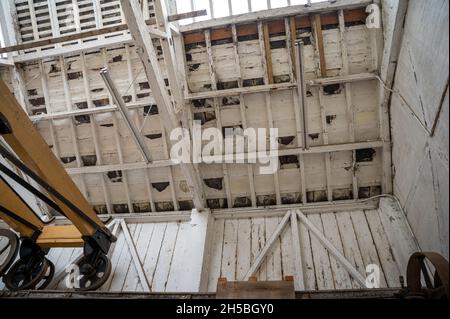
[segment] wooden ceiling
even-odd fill
[[[269,21],[251,22],[212,29],[199,30],[184,34],[184,61],[176,61],[184,65],[190,120],[201,120],[204,127],[279,128],[280,169],[275,175],[260,175],[258,164],[199,164],[199,169],[208,206],[213,209],[280,205],[366,198],[381,193],[382,175],[378,83],[375,79],[378,63],[375,33],[365,27],[366,12],[362,8],[340,11],[330,11],[317,16],[295,16]],[[23,93],[23,101],[41,133],[98,213],[137,213],[155,211],[189,210],[193,207],[192,198],[180,168],[169,160],[168,133],[164,128],[141,63],[133,44],[118,44],[77,54],[38,59],[20,65],[17,74],[6,68],[1,70],[0,75],[16,94],[20,88]],[[145,138],[153,159],[152,163],[146,164],[120,114],[116,112],[110,96],[98,72],[106,65]],[[52,7],[34,5],[35,12],[26,11],[22,0],[15,0],[21,41],[39,40],[47,32],[71,32],[58,16],[59,26],[42,18]],[[302,130],[298,97],[294,43],[301,39],[304,43],[304,68],[307,81],[307,146],[302,143]],[[77,27],[86,30],[96,23],[88,18],[94,14],[91,0],[77,1],[81,12],[86,12]],[[120,8],[115,7],[112,0],[101,9],[104,24],[121,23]],[[165,74],[164,60],[159,56],[162,69]],[[159,41],[154,39],[156,49],[160,50]],[[319,79],[323,85],[313,85]],[[31,49],[42,53],[45,49]]]

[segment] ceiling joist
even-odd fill
[[[138,47],[138,53],[143,64],[153,95],[161,113],[163,123],[167,131],[171,131],[181,126],[183,122],[179,114],[176,113],[171,98],[168,93],[151,36],[147,31],[147,27],[139,4],[137,0],[133,0],[129,1],[121,0],[122,8],[125,17],[136,46]],[[205,208],[205,197],[201,181],[198,172],[192,163],[181,163],[180,167],[191,191],[195,208],[201,210]],[[175,69],[172,53],[168,51],[168,44],[162,43],[166,50],[163,49],[165,63],[169,71],[169,77]],[[168,19],[160,15],[164,13],[162,2],[157,1],[161,8],[156,11],[157,15],[158,23],[162,23],[166,30],[168,26],[163,23]],[[173,73],[171,82],[169,78],[172,94],[175,97],[182,92],[173,92],[178,86],[178,80],[174,80],[175,76]]]

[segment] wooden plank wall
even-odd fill
[[[318,228],[364,277],[366,277],[366,266],[373,264],[378,265],[381,270],[380,284],[382,288],[391,287],[400,287],[400,270],[392,253],[391,245],[397,245],[388,241],[386,233],[381,222],[381,212],[376,210],[333,213],[311,214],[307,216]],[[214,246],[211,253],[211,260],[208,291],[215,291],[218,277],[225,277],[229,280],[242,280],[248,269],[271,235],[281,219],[277,217],[263,217],[259,218],[227,219],[217,219],[214,226]],[[359,289],[360,287],[338,261],[334,259],[307,228],[299,222],[299,230],[301,246],[301,254],[304,267],[305,289],[310,290]],[[281,280],[285,276],[294,276],[294,256],[292,252],[292,241],[290,225],[288,225],[276,242],[274,247],[265,260],[256,275],[259,280]]]
[[[400,288],[399,276],[406,274],[406,265],[403,254],[405,247],[409,247],[409,252],[417,249],[413,238],[407,227],[407,221],[400,215],[384,209],[374,210],[308,214],[308,218],[363,276],[366,277],[366,266],[373,264],[379,266],[381,271],[380,284],[382,288]],[[194,260],[185,257],[185,253],[192,235],[189,223],[160,222],[162,223],[149,223],[127,224],[147,278],[153,292],[198,292],[199,283],[194,280],[187,280],[186,268],[194,271],[189,265],[200,265]],[[207,289],[211,292],[215,291],[218,278],[225,277],[229,280],[242,280],[257,256],[280,222],[281,217],[256,217],[250,218],[216,219],[212,226],[213,236],[209,254],[209,270],[207,278]],[[303,265],[304,285],[306,290],[361,289],[359,285],[308,229],[299,221],[300,246]],[[280,280],[286,276],[293,276],[295,272],[291,226],[289,222],[255,274],[260,281]],[[143,289],[125,237],[121,231],[111,257],[113,272],[111,279],[101,290],[106,291],[142,292]],[[81,254],[81,249],[51,249],[48,258],[56,265],[56,273],[61,272]],[[66,290],[65,281],[63,280],[55,287],[59,290]],[[391,226],[393,213],[395,222]],[[401,224],[405,227],[395,227]]]

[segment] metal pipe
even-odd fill
[[[125,122],[128,127],[132,133],[132,135],[144,159],[148,163],[152,163],[150,152],[139,130],[134,123],[129,112],[121,95],[118,91],[111,77],[107,68],[103,68],[100,73],[114,101],[114,104],[118,105],[119,110],[123,116]]]
[[[302,123],[303,142],[302,145],[303,149],[309,149],[309,145],[307,136],[308,130],[307,112],[306,93],[306,88],[305,73],[303,61],[303,49],[304,45],[302,40],[295,43],[296,75],[297,73],[297,80],[297,89],[299,98],[300,106],[300,112]]]

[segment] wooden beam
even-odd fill
[[[343,10],[339,10],[338,15],[339,25],[339,29],[342,63],[341,76],[348,76],[349,72],[348,50],[346,40],[345,14]],[[355,142],[354,116],[354,112],[352,92],[352,87],[350,82],[344,84],[345,88],[346,112],[348,127],[349,142]],[[356,151],[352,151],[352,178],[353,198],[358,200],[359,196],[358,176],[356,160]]]
[[[269,85],[273,83],[273,76],[272,61],[269,35],[267,25],[268,24],[258,23],[258,36],[260,45],[262,60],[262,64],[264,72],[264,84]],[[271,101],[271,96],[269,92],[265,92],[265,102],[267,118],[267,124],[269,129],[274,128],[274,124],[272,108]],[[274,177],[274,185],[276,196],[276,200],[277,204],[281,204],[281,194],[280,190],[279,175],[277,170],[273,175]]]
[[[168,20],[169,22],[173,22],[186,19],[204,16],[208,15],[207,14],[207,10],[198,10],[194,11],[185,13],[170,15],[168,16]]]
[[[232,25],[231,28],[232,30],[234,54],[235,62],[238,69],[238,75],[237,73],[238,81],[238,87],[241,88],[243,87],[242,71],[241,65],[241,61],[239,53],[239,47],[238,34],[236,25]],[[257,200],[255,187],[254,170],[254,166],[251,164],[247,164],[247,168],[249,181],[249,185],[252,204],[253,207],[257,207]],[[245,130],[248,128],[248,124],[247,120],[245,102],[245,98],[244,94],[239,94],[239,107],[243,129]]]
[[[251,87],[239,87],[234,89],[220,90],[190,94],[185,97],[186,100],[191,100],[226,97],[237,95],[245,95],[263,92],[287,90],[296,88],[298,83],[280,83],[282,84],[263,85]],[[42,114],[30,116],[30,119],[34,122],[45,121],[57,119],[62,119],[84,115],[92,115],[119,111],[118,107],[114,105],[82,109],[74,109],[70,111],[66,111],[55,113]],[[363,73],[359,74],[333,77],[321,79],[317,79],[306,82],[306,87],[318,86],[342,83],[351,83],[363,81],[367,81],[377,79],[376,75],[372,73]],[[128,110],[133,110],[143,108],[147,105],[156,103],[153,98],[145,99],[145,102],[132,102],[126,104]]]
[[[36,242],[39,246],[44,248],[67,247],[84,247],[84,241],[81,234],[75,226],[71,225],[63,225],[61,226],[44,226],[41,234],[38,238]]]
[[[214,65],[214,61],[210,37],[210,30],[205,30],[205,35],[209,69],[211,84],[213,90],[217,92],[217,78],[215,69]],[[232,195],[228,170],[228,167],[226,163],[222,163],[222,168],[224,179],[224,183],[226,194],[228,207],[233,207],[232,199]],[[213,98],[213,106],[216,118],[216,127],[221,133],[223,128],[222,123],[222,119],[219,101],[218,98]]]
[[[138,48],[138,53],[143,64],[153,94],[158,106],[167,131],[171,131],[182,126],[182,122],[179,116],[175,112],[171,98],[168,93],[162,73],[161,67],[153,44],[151,36],[148,32],[139,4],[137,0],[121,0],[122,8],[132,35]],[[206,202],[201,180],[196,169],[192,163],[181,163],[180,167],[186,179],[192,194],[195,207],[199,210],[204,210]],[[174,61],[167,61],[165,62],[174,64]]]
[[[278,156],[317,154],[329,152],[333,152],[350,151],[359,149],[376,148],[381,148],[383,144],[382,141],[373,141],[331,145],[310,147],[309,149],[297,148],[281,150],[278,151]],[[85,174],[91,174],[102,173],[110,171],[121,170],[123,171],[156,168],[179,165],[174,163],[170,160],[161,160],[148,164],[144,162],[138,163],[115,164],[99,166],[90,166],[78,168],[67,168],[66,170],[70,175]],[[236,153],[232,155],[235,157],[247,159],[252,158],[257,158],[266,159],[270,157],[266,152],[253,152],[249,153]],[[224,153],[221,157],[220,155],[204,157],[208,161],[217,161],[225,156]]]
[[[137,101],[137,94],[136,85],[134,82],[135,77],[132,64],[130,48],[129,45],[125,45],[125,49],[127,65],[128,75],[128,80],[131,84],[131,91],[132,101],[135,102]],[[145,169],[144,172],[144,177],[146,182],[145,184],[152,212],[156,212],[156,208],[154,200],[150,177],[149,170]],[[144,128],[145,119],[143,120],[141,116],[140,117],[135,110],[133,113],[134,120],[138,127]]]
[[[323,87],[318,87],[318,98],[320,110],[320,116],[322,127],[323,145],[329,145],[329,137],[327,124],[326,119],[326,107],[323,100]],[[333,196],[331,182],[332,169],[331,166],[331,157],[330,153],[324,153],[325,163],[326,180],[327,196],[329,201],[333,201]]]
[[[320,14],[318,14],[313,17],[314,21],[313,28],[315,36],[317,49],[319,54],[320,64],[320,70],[322,77],[327,77],[326,62],[324,48],[324,42],[322,30],[321,18]]]
[[[286,17],[286,34],[289,39],[287,40],[290,44],[289,48],[290,50],[289,55],[290,53],[290,59],[292,63],[291,67],[294,77],[292,77],[291,82],[295,81],[297,77],[295,59],[295,44],[297,40],[297,29],[294,17],[290,17],[288,21]]]
[[[267,70],[268,83],[265,84],[274,84],[273,71],[272,54],[270,40],[269,27],[268,23],[264,23],[263,26],[263,34],[264,52],[261,53],[265,55]]]
[[[94,144],[94,149],[96,156],[98,165],[103,165],[103,161],[100,142],[98,134],[96,120],[93,115],[89,115],[91,131]],[[81,64],[82,68],[83,76],[84,89],[87,100],[89,110],[95,108],[92,99],[90,88],[88,73],[84,53],[81,53]],[[112,214],[112,207],[111,200],[108,189],[107,184],[105,180],[106,176],[102,174],[101,179],[102,188],[105,201],[108,213]],[[44,74],[41,69],[41,77],[47,77],[47,74]],[[46,109],[49,111],[49,108]],[[39,62],[42,63],[42,61]],[[46,100],[47,103],[47,97]],[[50,122],[53,123],[53,121]]]

